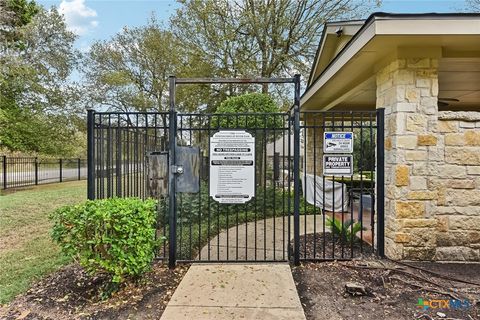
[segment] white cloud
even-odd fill
[[[78,35],[84,35],[92,29],[98,26],[98,20],[94,20],[97,16],[97,12],[85,4],[85,0],[74,0],[70,1],[62,0],[59,6],[59,12],[65,16],[65,20],[69,29],[70,30]]]

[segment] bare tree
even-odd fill
[[[183,6],[172,19],[172,28],[175,35],[193,52],[197,52],[215,68],[215,76],[260,76],[264,77],[283,76],[291,76],[296,73],[307,74],[314,57],[323,25],[325,21],[365,16],[378,1],[327,0],[211,0],[204,1],[195,0],[182,0]],[[267,93],[268,87],[264,86],[262,91]]]

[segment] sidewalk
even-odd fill
[[[293,218],[291,215],[291,224],[290,237],[288,231],[288,217],[282,217],[263,219],[259,218],[257,222],[249,222],[232,227],[228,230],[224,230],[218,235],[212,238],[202,249],[196,259],[205,261],[228,260],[269,260],[284,261],[288,260],[288,250],[289,238],[293,239]],[[323,215],[317,214],[316,216],[312,215],[302,215],[299,217],[300,235],[322,232],[325,228],[325,232],[330,232],[330,228],[324,225]],[[370,223],[371,215],[370,211],[365,210],[363,216],[364,225],[366,229],[363,233],[363,239],[368,243],[372,244],[372,234],[370,230]],[[345,221],[350,219],[350,214],[346,212],[343,216]],[[342,213],[335,213],[337,219],[342,219]],[[358,211],[354,209],[354,217],[358,217]],[[331,217],[332,213],[328,212],[327,215]]]
[[[162,320],[203,319],[260,319],[264,320],[273,319],[306,320],[291,273],[290,266],[286,263],[233,264],[193,264],[177,288],[161,318]]]

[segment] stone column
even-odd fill
[[[393,259],[411,259],[432,260],[435,254],[436,230],[437,222],[434,215],[437,199],[442,196],[437,188],[428,184],[429,178],[437,176],[438,170],[437,160],[443,156],[437,151],[438,97],[438,59],[419,58],[417,59],[396,59],[377,73],[377,108],[385,108],[385,178],[386,182],[385,213],[385,245],[386,255]]]

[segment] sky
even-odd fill
[[[65,16],[68,27],[78,35],[77,46],[81,51],[87,51],[93,42],[97,40],[104,40],[108,39],[120,31],[125,26],[131,27],[144,25],[152,15],[153,12],[158,20],[162,21],[166,24],[169,18],[180,5],[174,0],[62,0],[58,1],[50,0],[38,0],[36,1],[45,7],[57,6]],[[395,0],[383,0],[383,4],[377,11],[397,13],[447,12],[453,12],[461,10],[465,4],[465,0]]]

